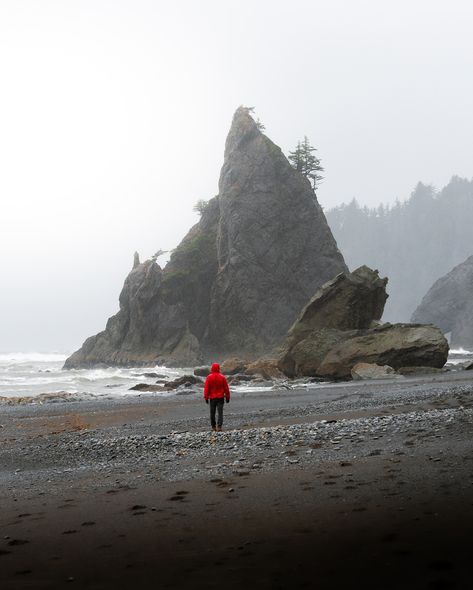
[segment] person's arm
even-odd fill
[[[228,383],[226,378],[224,376],[224,390],[226,402],[229,403],[230,399],[230,392]]]
[[[209,399],[209,376],[207,376],[204,386],[204,398],[207,403]]]

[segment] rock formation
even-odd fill
[[[292,168],[280,149],[260,131],[246,108],[240,107],[236,112],[226,141],[224,162],[219,183],[219,195],[208,202],[200,219],[174,251],[164,270],[152,259],[140,264],[138,255],[120,296],[120,311],[109,320],[104,331],[86,340],[82,348],[66,360],[65,368],[92,366],[99,363],[123,365],[142,365],[156,363],[185,366],[194,365],[206,360],[232,355],[254,358],[279,346],[301,308],[318,287],[339,273],[347,269],[308,180]]]
[[[359,363],[387,365],[395,369],[410,366],[441,367],[445,364],[448,353],[448,344],[439,329],[431,325],[397,324],[379,324],[387,297],[386,290],[387,279],[381,279],[376,272],[364,266],[349,274],[341,274],[323,286],[306,305],[298,319],[290,330],[278,363],[279,369],[289,376],[316,376],[334,379],[350,377],[353,367]]]
[[[412,321],[435,323],[445,334],[450,332],[450,341],[452,348],[462,347],[473,351],[473,255],[465,261],[433,284],[412,316]]]
[[[448,344],[440,330],[432,325],[406,324],[385,324],[370,330],[361,331],[334,346],[327,354],[317,369],[317,376],[333,379],[342,379],[350,377],[352,367],[361,362],[382,365],[388,365],[394,369],[410,366],[427,366],[440,368],[445,364],[448,354]]]

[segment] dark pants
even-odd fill
[[[215,398],[209,400],[210,406],[210,414],[211,426],[214,427],[217,425],[222,428],[223,420],[223,414],[224,398]],[[216,416],[216,410],[218,414],[217,423],[215,418]]]

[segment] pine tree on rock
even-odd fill
[[[307,178],[308,178],[311,183],[314,190],[315,190],[323,177],[318,173],[323,172],[324,168],[321,166],[320,159],[313,153],[317,150],[311,145],[307,136],[304,136],[304,141],[298,141],[295,151],[289,152],[288,159],[293,167]]]

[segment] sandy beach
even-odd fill
[[[469,566],[473,515],[473,373],[463,372],[379,382],[336,384],[314,389],[235,394],[225,409],[224,433],[212,434],[208,427],[207,407],[202,401],[181,396],[163,399],[147,394],[135,398],[3,407],[0,411],[0,469],[1,493],[0,581],[2,589],[47,588],[218,588],[293,588],[363,587],[368,588],[470,588]]]

